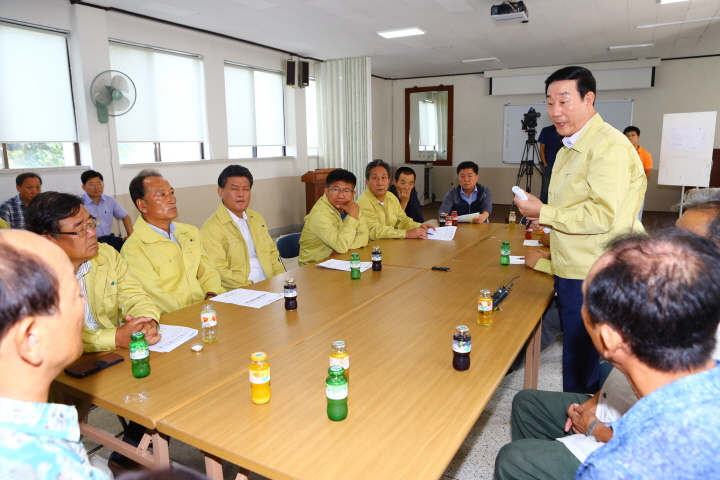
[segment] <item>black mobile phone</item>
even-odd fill
[[[82,362],[67,368],[63,371],[69,375],[76,378],[83,378],[116,364],[124,361],[124,357],[116,353],[110,352],[92,359]]]

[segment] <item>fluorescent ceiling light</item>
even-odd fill
[[[489,58],[473,59],[463,60],[460,62],[465,63],[481,62],[488,61],[497,61],[499,60],[495,57],[487,57]]]
[[[647,43],[645,44],[628,45],[620,46],[612,46],[608,47],[609,52],[610,51],[627,49],[631,49],[647,47],[651,47],[655,44],[651,43]]]
[[[396,38],[400,37],[418,35],[425,34],[425,31],[417,27],[410,27],[408,28],[377,32],[381,36],[385,38]]]
[[[664,26],[683,24],[690,23],[711,21],[720,19],[720,17],[711,17],[713,18],[708,18],[692,20],[673,22],[657,24],[649,25],[644,25],[638,26],[635,28],[650,28]]]
[[[691,1],[689,0],[660,0],[660,4],[666,4],[677,3],[687,1]]]

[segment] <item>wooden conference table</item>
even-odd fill
[[[168,465],[166,435],[176,437],[207,452],[208,473],[218,479],[219,457],[274,478],[323,478],[322,468],[312,469],[318,461],[306,448],[321,445],[317,451],[333,452],[330,439],[352,442],[336,452],[364,452],[354,463],[366,465],[387,450],[387,439],[402,435],[421,453],[411,474],[422,477],[439,476],[501,381],[510,364],[530,336],[530,352],[540,351],[532,341],[539,330],[539,319],[552,294],[552,278],[519,266],[499,267],[499,240],[512,238],[514,254],[522,253],[522,227],[486,225],[461,225],[454,242],[426,242],[417,250],[408,242],[382,240],[359,250],[364,261],[375,244],[381,245],[384,256],[382,272],[365,272],[361,281],[350,281],[348,274],[309,266],[290,272],[298,285],[299,310],[285,313],[282,300],[258,310],[215,302],[220,322],[220,341],[195,355],[186,344],[167,354],[152,353],[153,374],[143,380],[131,377],[129,361],[80,381],[61,374],[54,384],[70,396],[101,407],[148,427],[153,437],[154,455],[147,452],[150,436],[136,449],[84,423],[81,427],[83,434],[153,467]],[[338,424],[326,419],[322,386],[326,373],[330,341],[345,339],[353,358],[350,416]],[[273,401],[263,407],[250,403],[246,369],[251,351],[267,351],[273,370]],[[495,312],[495,324],[489,328],[477,326],[475,304],[479,287],[494,289],[521,274],[502,312]],[[471,371],[461,373],[451,370],[450,338],[457,323],[470,325],[474,344]],[[200,304],[163,316],[161,323],[197,327]],[[251,286],[257,290],[282,291],[284,275]],[[382,477],[399,472],[387,453],[377,473]],[[146,391],[150,398],[142,404],[124,404],[125,394]],[[536,355],[530,355],[526,371],[537,371]],[[451,272],[429,271],[431,265],[451,266]],[[441,433],[444,442],[440,457],[434,440]],[[417,442],[433,442],[433,456]],[[319,465],[336,463],[334,454],[329,459]],[[388,437],[390,425],[398,431]]]

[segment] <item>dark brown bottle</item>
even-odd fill
[[[372,253],[372,271],[382,271],[382,253],[379,246],[374,246]]]
[[[293,311],[297,309],[297,288],[293,278],[289,278],[285,280],[284,292],[285,302],[285,309],[288,311]]]
[[[456,327],[456,332],[453,337],[453,368],[458,371],[467,371],[470,367],[471,336],[468,334],[469,330],[467,326],[462,325]]]

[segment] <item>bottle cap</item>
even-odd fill
[[[343,341],[335,341],[332,343],[332,347],[335,348],[345,348],[346,346],[345,342]]]
[[[379,251],[380,249],[380,247],[378,246],[374,246],[373,249],[373,251]]]
[[[251,355],[251,360],[255,362],[261,362],[266,361],[267,357],[266,353],[262,352],[256,352],[252,354]]]
[[[468,327],[464,325],[459,325],[461,326],[457,326],[456,329],[458,333],[466,333],[470,330],[469,329]]]
[[[342,366],[336,365],[332,365],[334,366],[329,367],[328,372],[331,375],[341,375],[344,373],[344,369]]]
[[[294,283],[294,278],[289,278],[284,281],[287,283]]]
[[[136,340],[141,340],[145,338],[145,336],[144,332],[134,332],[130,334],[131,340],[138,341]]]

